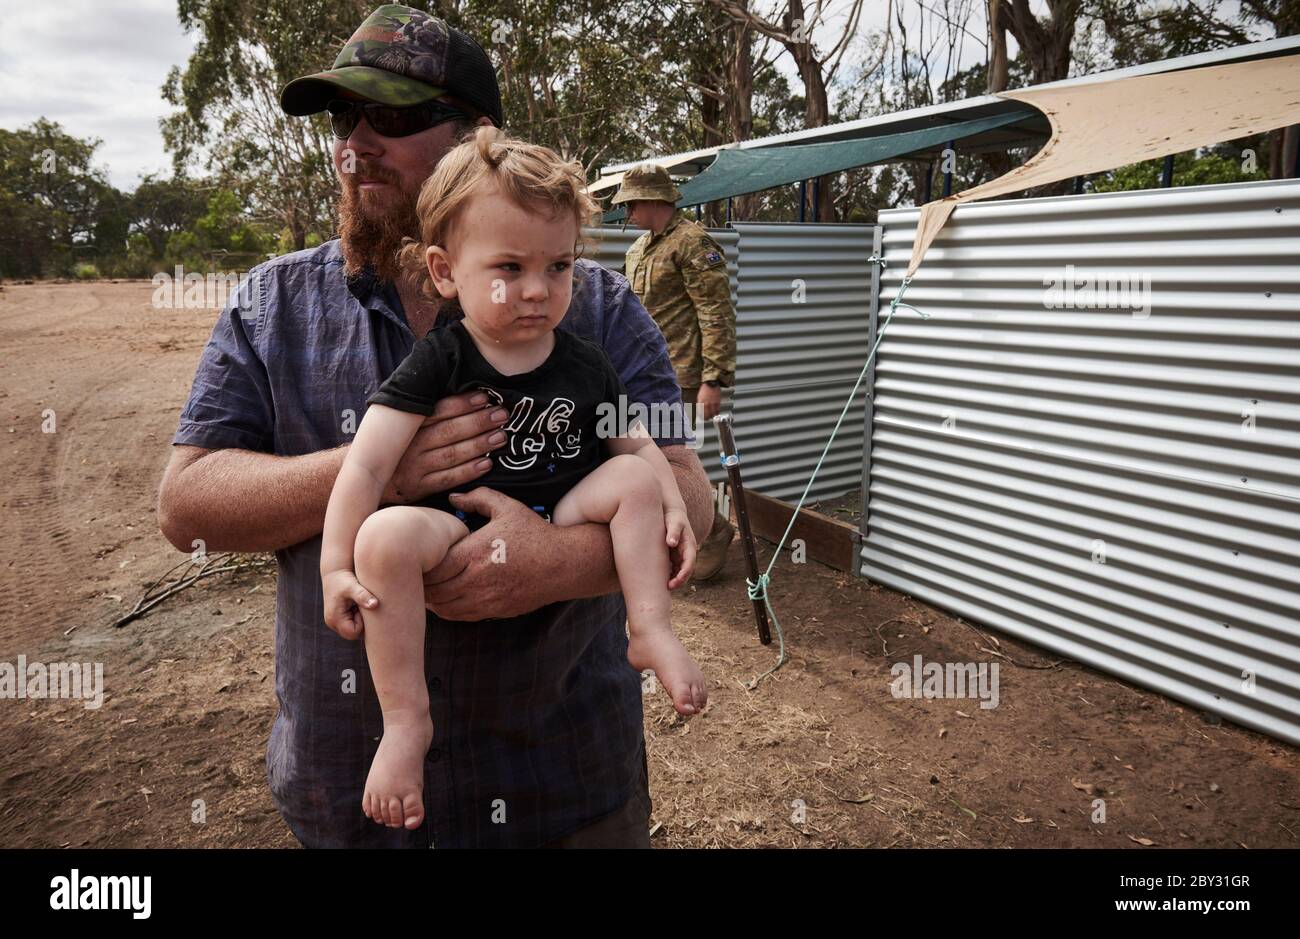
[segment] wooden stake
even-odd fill
[[[750,582],[757,583],[760,573],[745,500],[745,495],[733,433],[731,413],[723,413],[713,418],[718,435],[721,459],[728,471],[731,488],[731,496],[745,553],[746,563]],[[752,600],[760,642],[765,645],[772,643],[765,602],[761,597]]]

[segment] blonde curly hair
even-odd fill
[[[587,193],[585,175],[581,163],[564,161],[555,151],[545,146],[524,142],[491,125],[474,126],[441,160],[423,184],[416,205],[420,239],[404,238],[397,257],[408,282],[439,308],[459,306],[456,301],[443,299],[436,291],[426,265],[426,250],[433,245],[448,249],[468,203],[477,194],[495,187],[521,208],[548,217],[571,211],[579,228],[574,258],[585,256],[598,242],[582,230],[597,225],[601,211],[599,204]],[[573,268],[574,295],[585,281],[578,276],[576,263]]]

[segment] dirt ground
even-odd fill
[[[786,633],[788,664],[751,688],[749,682],[775,662],[777,645],[759,646],[737,545],[720,580],[679,591],[674,608],[680,635],[712,681],[706,713],[682,723],[662,695],[646,698],[655,846],[680,846],[1295,847],[1300,829],[1300,763],[1296,748],[1248,730],[1207,720],[1198,711],[1011,639],[966,625],[911,599],[817,564],[778,564],[769,594]],[[5,285],[0,294],[0,428],[5,445],[0,598],[11,614],[0,621],[0,662],[103,661],[106,697],[98,711],[69,700],[0,699],[0,847],[296,846],[272,804],[265,782],[265,744],[274,714],[273,567],[197,585],[121,629],[110,626],[155,579],[182,559],[156,529],[156,492],[176,422],[217,310],[153,310],[148,283]],[[1000,662],[1000,705],[987,711],[970,699],[897,699],[890,694],[890,667],[919,653],[926,662]],[[1105,800],[1106,821],[1093,822],[1094,800]],[[42,432],[45,408],[54,410],[54,433]]]

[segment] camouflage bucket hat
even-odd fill
[[[664,168],[654,164],[646,163],[635,167],[625,173],[618,192],[611,201],[611,206],[635,200],[656,200],[669,202],[675,205],[681,199],[681,195]]]
[[[419,104],[450,93],[488,116],[499,127],[503,122],[499,88],[493,66],[485,51],[472,37],[433,15],[401,5],[383,5],[370,14],[347,42],[329,70],[293,80],[283,88],[280,100],[283,111],[295,117],[320,112],[343,88],[373,102],[399,107]]]

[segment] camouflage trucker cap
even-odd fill
[[[400,107],[415,105],[450,93],[488,116],[498,128],[503,124],[501,98],[495,72],[488,55],[473,38],[434,15],[402,5],[392,4],[379,7],[369,15],[344,46],[329,70],[290,81],[281,92],[281,107],[288,114],[298,116],[321,112],[341,87],[377,103]]]

